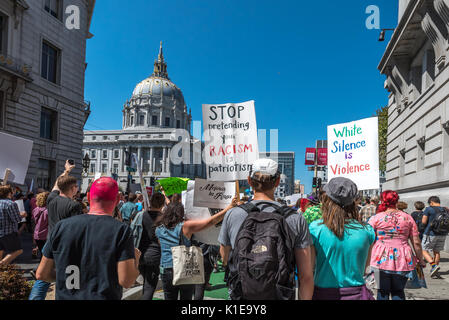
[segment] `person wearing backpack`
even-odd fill
[[[150,203],[150,211],[142,211],[138,213],[131,223],[131,227],[135,242],[134,243],[135,247],[141,251],[141,257],[139,265],[139,270],[144,279],[142,300],[152,300],[157,286],[159,274],[160,272],[159,267],[161,255],[161,250],[159,242],[155,232],[156,226],[161,220],[163,215],[162,210],[164,208],[165,198],[161,193],[156,193],[151,196]]]
[[[423,237],[423,233],[425,228],[423,228],[422,222],[423,212],[425,205],[424,203],[420,201],[417,201],[414,203],[415,211],[411,213],[411,215],[417,225],[419,233],[419,237],[421,240],[422,242]]]
[[[440,268],[439,264],[440,260],[440,251],[444,250],[446,237],[449,231],[449,212],[441,206],[439,197],[435,196],[431,196],[428,200],[429,207],[426,208],[423,213],[422,223],[425,227],[424,235],[422,240],[423,254],[425,259],[430,263],[431,267],[430,274],[432,277],[437,275]],[[434,257],[431,256],[430,252],[433,252]]]
[[[230,298],[234,300],[295,300],[295,265],[299,271],[298,278],[300,282],[299,296],[303,301],[312,299],[314,285],[311,254],[311,246],[312,242],[307,223],[303,216],[290,208],[274,201],[274,193],[280,182],[280,173],[277,163],[270,159],[258,159],[252,166],[248,182],[254,191],[254,198],[248,203],[235,208],[229,211],[224,218],[218,239],[223,265],[227,267],[228,273],[227,282]]]

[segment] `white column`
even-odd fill
[[[162,161],[163,165],[162,172],[166,172],[166,147],[163,147],[163,156],[162,160],[164,161]]]
[[[153,172],[153,147],[151,147],[150,150],[149,165],[149,172]]]
[[[167,148],[167,152],[166,167],[166,172],[169,173],[170,173],[170,156],[171,148]]]
[[[137,155],[137,160],[139,164],[140,162],[141,170],[142,168],[141,163],[142,163],[141,159],[142,153],[142,149],[139,145]]]
[[[119,150],[120,159],[119,170],[119,174],[120,174],[124,171],[123,168],[124,170],[123,165],[124,164],[123,157],[123,150],[121,147]]]
[[[108,152],[109,157],[108,161],[109,165],[108,163],[109,170],[108,170],[111,174],[113,171],[113,153],[114,149],[113,148],[115,147],[112,147]]]
[[[163,109],[164,108],[160,107],[160,125],[162,128],[163,124],[163,118],[162,120],[163,116]]]
[[[96,151],[96,169],[94,174],[95,176],[95,173],[100,172],[101,172],[101,162],[102,150],[100,149],[95,149]]]

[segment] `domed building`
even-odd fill
[[[190,136],[192,116],[191,118],[191,110],[188,111],[182,92],[169,78],[161,42],[159,53],[155,61],[153,74],[146,79],[137,84],[130,99],[125,102],[123,109],[122,130],[94,131],[84,131],[83,154],[88,154],[90,161],[88,172],[84,174],[82,190],[86,190],[89,183],[94,180],[96,175],[113,176],[117,179],[122,190],[127,190],[128,174],[125,164],[125,150],[136,154],[142,169],[142,175],[148,187],[152,177],[156,179],[174,176],[191,178],[200,177],[205,177],[205,167],[201,159],[202,146],[200,141]],[[131,184],[139,182],[137,173],[131,172]],[[182,151],[179,150],[179,142],[181,135],[184,142]],[[183,160],[180,164],[181,156]]]

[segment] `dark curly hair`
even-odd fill
[[[163,216],[160,222],[160,225],[164,225],[165,227],[169,229],[173,229],[179,223],[184,221],[184,209],[183,204],[175,202],[171,202],[165,209],[163,213]]]

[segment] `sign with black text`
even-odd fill
[[[229,205],[232,201],[235,194],[235,182],[228,182],[210,181],[202,179],[195,179],[194,196],[193,206],[196,207],[219,208],[223,209]]]
[[[205,147],[204,151],[205,155],[204,157],[207,168],[207,180],[212,181],[225,181],[242,180],[247,179],[251,170],[252,163],[259,158],[257,130],[254,101],[250,101],[242,103],[231,103],[216,105],[206,104],[202,105]]]

